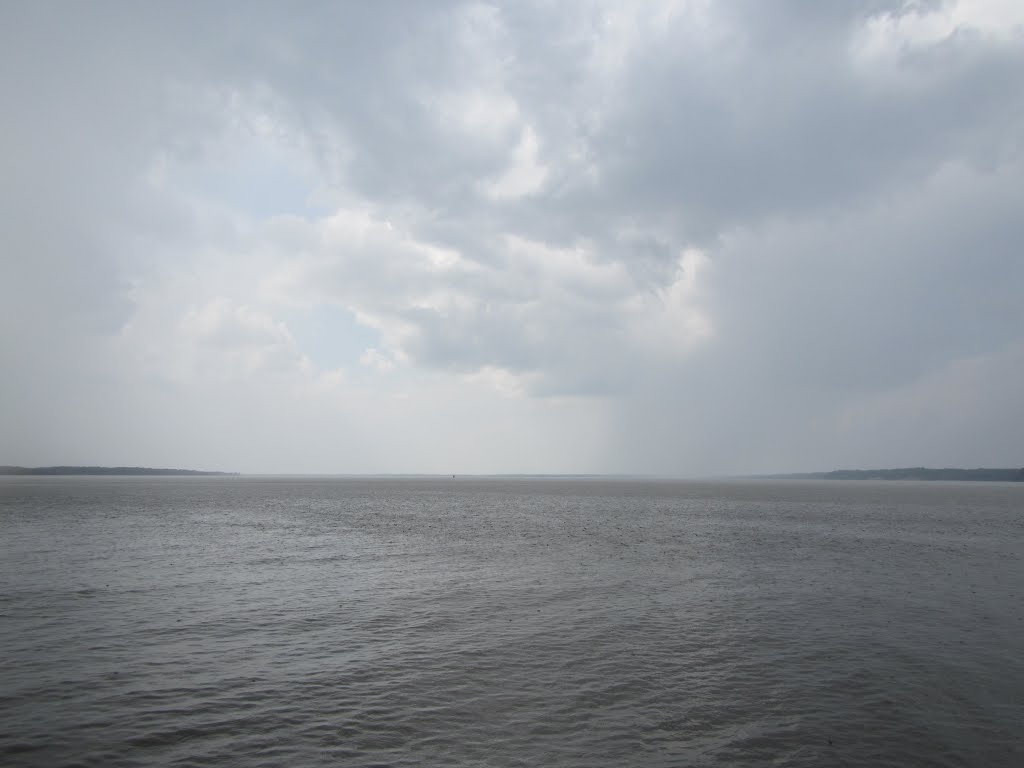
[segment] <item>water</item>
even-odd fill
[[[696,483],[604,480],[193,478],[2,478],[0,487],[0,763],[9,766],[289,765],[644,766],[1020,766],[1024,760],[1024,484],[784,482]]]

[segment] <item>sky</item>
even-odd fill
[[[1024,466],[1024,4],[1016,0],[926,2],[761,0],[518,0],[514,2],[40,2],[0,4],[0,464],[127,464],[273,473],[633,473],[680,476],[807,471],[849,467]]]

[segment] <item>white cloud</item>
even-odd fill
[[[252,376],[273,372],[309,369],[309,361],[298,351],[294,340],[284,323],[276,320],[266,313],[247,306],[236,306],[224,298],[217,298],[203,306],[188,310],[179,326],[183,341],[197,357],[196,364],[200,375],[212,368],[229,375]]]
[[[1014,0],[945,0],[939,3],[905,2],[898,10],[880,13],[867,19],[855,39],[860,52],[867,57],[892,57],[940,44],[958,35],[978,35],[999,40],[1012,40],[1024,34],[1024,7]]]
[[[436,111],[438,120],[443,127],[450,127],[459,132],[464,140],[486,142],[490,144],[502,143],[520,127],[522,119],[519,106],[509,95],[501,90],[495,92],[478,85],[465,90],[435,94],[423,99],[427,106]]]
[[[679,257],[675,279],[666,287],[649,294],[638,294],[627,302],[637,347],[649,347],[653,358],[677,359],[685,356],[698,345],[710,341],[713,334],[713,324],[702,301],[702,272],[709,267],[709,258],[699,249],[687,249]]]
[[[486,195],[496,200],[506,200],[524,197],[538,192],[543,186],[548,176],[548,171],[538,158],[540,147],[536,132],[530,127],[526,127],[514,151],[508,168],[497,178],[484,184],[482,189]]]
[[[385,372],[391,370],[395,367],[395,361],[391,357],[375,348],[370,347],[360,356],[360,363],[365,366],[373,368],[381,372]]]

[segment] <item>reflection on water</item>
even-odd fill
[[[625,765],[1008,765],[1023,765],[1024,679],[1024,485],[790,482],[695,483],[609,480],[173,478],[3,478],[0,485],[0,763],[7,765]]]

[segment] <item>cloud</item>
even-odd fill
[[[295,11],[270,3],[158,6],[110,3],[88,8],[14,5],[1,13],[0,90],[9,119],[1,142],[0,347],[8,374],[0,385],[0,462],[211,462],[231,468],[393,471],[487,469],[693,473],[783,470],[853,463],[1018,463],[1022,447],[992,414],[1015,412],[1009,388],[992,383],[1019,379],[1021,224],[1013,203],[1023,196],[1024,18],[1013,2],[659,3],[582,2],[335,4]]]
[[[226,299],[215,299],[204,306],[188,310],[181,322],[181,333],[198,357],[197,366],[205,370],[216,367],[247,378],[273,372],[308,369],[311,364],[298,350],[291,334],[283,322],[277,321],[266,313],[244,306],[234,306]]]

